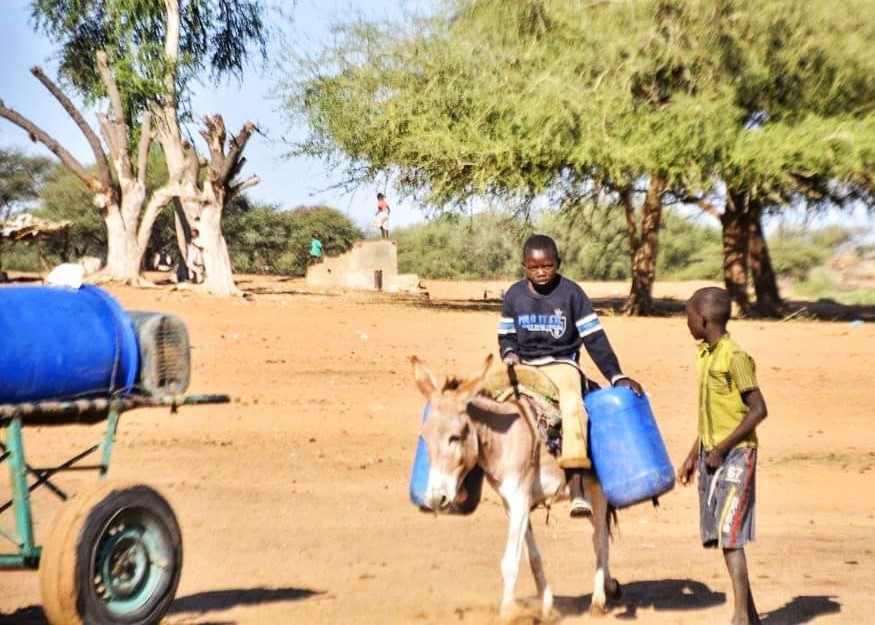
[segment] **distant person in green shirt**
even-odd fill
[[[311,265],[319,263],[323,261],[323,247],[320,239],[320,235],[317,231],[311,239],[309,253]]]

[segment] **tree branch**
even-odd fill
[[[137,235],[138,244],[141,249],[145,249],[152,231],[154,223],[161,209],[176,197],[181,191],[177,183],[166,184],[152,192],[141,218]]]
[[[95,186],[101,182],[88,172],[82,164],[54,138],[30,120],[26,118],[13,109],[6,107],[5,103],[0,99],[0,116],[6,119],[28,133],[33,141],[41,143],[60,159],[62,163],[91,189],[95,191]],[[106,189],[99,189],[105,192]]]
[[[106,53],[102,50],[97,52],[97,65],[100,76],[107,90],[113,115],[109,127],[114,134],[113,144],[116,150],[115,159],[124,169],[127,176],[133,178],[132,164],[127,147],[127,130],[122,99],[113,75],[109,67]]]
[[[98,172],[98,178],[104,187],[104,190],[112,189],[112,179],[107,158],[99,139],[93,129],[86,122],[80,112],[72,102],[58,87],[52,80],[48,78],[39,66],[31,68],[31,73],[38,79],[61,105],[70,116],[82,132],[90,146],[95,157],[95,161]]]
[[[261,181],[260,176],[254,175],[237,184],[230,187],[231,194],[235,195],[241,192],[245,189],[257,185]]]
[[[146,177],[146,173],[148,162],[149,149],[152,138],[152,128],[151,124],[152,118],[152,114],[148,111],[144,113],[140,131],[140,138],[138,147],[137,170],[137,180],[145,185]]]
[[[630,249],[633,253],[637,249],[639,242],[637,225],[635,221],[635,210],[632,198],[633,190],[629,185],[619,190],[619,196],[624,207],[627,225],[627,233]]]
[[[223,174],[226,168],[226,159],[224,151],[226,136],[224,121],[220,114],[205,116],[203,120],[205,128],[199,132],[206,142],[210,153],[210,162],[213,180],[219,184],[223,184]]]
[[[257,126],[251,122],[247,122],[236,136],[232,138],[224,170],[221,174],[222,181],[226,184],[230,182],[239,172],[245,161],[241,159],[241,155],[247,143],[253,132],[257,131]]]
[[[722,217],[722,213],[713,202],[701,197],[693,196],[687,196],[679,199],[681,202],[687,204],[695,204],[705,212],[713,216],[719,221]]]
[[[116,135],[112,127],[112,123],[106,115],[102,113],[97,113],[96,117],[105,141],[108,145],[110,154],[115,160],[119,152],[119,147],[116,140]]]

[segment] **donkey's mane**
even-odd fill
[[[445,391],[451,390],[455,390],[459,388],[464,381],[456,377],[452,377],[447,379],[444,385],[442,390]]]

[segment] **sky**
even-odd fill
[[[385,192],[392,208],[391,227],[398,227],[422,222],[426,216],[409,200],[398,196],[393,189],[375,186],[362,187],[353,192],[329,188],[340,181],[340,176],[315,159],[287,158],[288,147],[282,139],[303,135],[304,129],[290,127],[274,94],[277,90],[273,71],[248,68],[243,82],[199,87],[193,104],[198,117],[211,113],[222,113],[229,132],[236,132],[248,121],[256,122],[262,134],[253,134],[243,154],[248,158],[240,178],[258,175],[262,181],[245,192],[256,203],[271,203],[287,209],[302,205],[326,205],[339,209],[361,226],[367,226],[375,211],[377,191]],[[93,156],[82,134],[69,117],[30,72],[31,67],[39,65],[54,79],[56,66],[51,58],[57,49],[41,34],[34,33],[30,21],[30,0],[0,0],[0,99],[48,132],[85,164],[93,163]],[[398,21],[411,13],[426,10],[434,3],[430,0],[298,0],[294,3],[282,2],[294,21],[288,31],[300,48],[313,53],[330,37],[331,24],[355,13],[385,21]],[[31,155],[53,156],[40,144],[31,142],[26,134],[8,120],[0,119],[0,147],[20,149]],[[85,118],[97,129],[95,113],[85,111]]]

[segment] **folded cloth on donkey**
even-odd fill
[[[539,368],[528,365],[519,364],[514,366],[516,388],[508,367],[494,368],[484,379],[483,388],[495,401],[504,401],[518,394],[528,398],[534,406],[537,416],[538,428],[551,453],[558,454],[561,449],[561,428],[562,416],[559,407],[559,391],[555,384]]]

